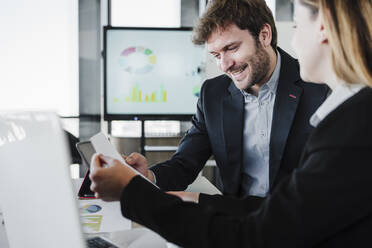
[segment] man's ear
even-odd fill
[[[265,23],[262,28],[259,35],[259,39],[261,43],[265,48],[270,46],[271,45],[272,37],[272,33],[271,26],[267,23]]]

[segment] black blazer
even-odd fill
[[[288,177],[281,181],[272,194],[266,198],[248,197],[243,200],[239,200],[226,197],[201,195],[199,204],[183,202],[176,197],[163,193],[137,175],[122,192],[121,201],[123,215],[154,230],[170,241],[185,247],[319,247],[323,248],[328,247],[372,247],[372,89],[365,88],[338,107],[321,122],[311,135],[302,154],[300,166]]]
[[[156,174],[157,185],[164,190],[183,190],[193,182],[204,166],[209,157],[213,154],[220,172],[223,186],[222,190],[225,195],[244,196],[247,192],[240,190],[241,182],[244,117],[244,97],[228,76],[224,75],[206,81],[203,85],[197,107],[197,113],[192,119],[192,127],[181,141],[177,151],[170,160],[155,165],[150,169]],[[269,172],[270,192],[274,188],[273,186],[297,167],[303,147],[312,129],[309,123],[309,118],[325,99],[328,92],[328,86],[305,83],[300,79],[298,62],[289,55],[279,48],[281,56],[281,67],[273,113],[272,125],[270,141],[270,151]]]

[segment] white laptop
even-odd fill
[[[30,112],[17,112],[13,113],[0,114],[0,201],[10,248],[42,248],[47,247],[62,248],[81,248],[86,247],[86,241],[83,236],[81,225],[79,219],[78,207],[69,172],[69,157],[66,140],[59,123],[59,119],[54,113]]]

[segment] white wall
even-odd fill
[[[291,45],[291,41],[294,31],[293,27],[294,23],[292,22],[276,22],[276,24],[278,35],[278,46],[280,47],[292,56],[296,58],[297,58],[295,53]]]
[[[12,0],[10,1],[1,1],[0,10],[0,110],[29,109],[49,109],[58,111],[62,115],[78,115],[78,0]]]
[[[180,27],[181,23],[181,0],[137,0],[135,1],[131,0],[111,0],[111,5],[112,9],[111,16],[111,26],[123,26],[146,27]]]

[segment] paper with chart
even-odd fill
[[[83,233],[90,233],[113,232],[118,231],[127,230],[131,229],[131,221],[123,217],[121,213],[120,202],[106,202],[96,199],[98,200],[79,200],[79,209],[80,217],[83,228]]]

